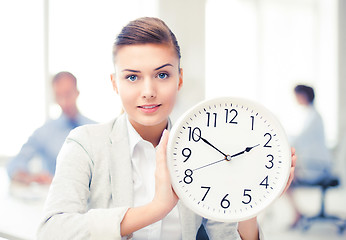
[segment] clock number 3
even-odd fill
[[[265,166],[267,169],[271,169],[274,165],[273,160],[274,160],[274,156],[270,154],[266,156],[272,158],[269,160],[269,164],[270,163],[272,164],[269,166],[265,165]]]

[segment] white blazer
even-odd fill
[[[51,185],[45,205],[43,220],[38,230],[38,239],[57,239],[61,240],[68,239],[76,240],[81,239],[128,239],[120,236],[120,224],[128,208],[133,206],[133,188],[132,169],[128,139],[128,134],[125,115],[122,115],[110,123],[87,125],[76,128],[68,136],[58,156],[56,173]],[[183,240],[191,240],[196,239],[196,234],[202,220],[210,239],[241,239],[237,230],[237,224],[221,223],[207,220],[195,214],[180,203],[178,203]]]

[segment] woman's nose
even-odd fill
[[[149,79],[145,79],[144,82],[142,92],[142,97],[148,99],[156,97],[156,87],[154,81],[155,80]]]

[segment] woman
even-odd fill
[[[169,116],[174,106],[177,95],[183,84],[183,72],[180,66],[180,48],[174,35],[162,20],[155,18],[141,18],[131,22],[122,29],[115,42],[113,51],[115,71],[111,76],[113,87],[121,98],[125,113],[109,123],[82,127],[72,131],[58,157],[56,174],[53,180],[46,204],[44,220],[38,232],[39,239],[122,239],[180,239],[195,239],[197,230],[203,220],[181,204],[177,204],[178,198],[172,189],[166,162],[166,147],[170,125]],[[205,226],[211,239],[258,239],[259,233],[256,218],[236,224],[218,223],[204,220]]]

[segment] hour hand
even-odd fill
[[[245,150],[238,153],[232,155],[231,158],[238,156],[245,153],[245,152],[249,152],[254,148],[260,145],[261,144],[257,144],[257,145],[250,147],[246,147],[246,149]]]

